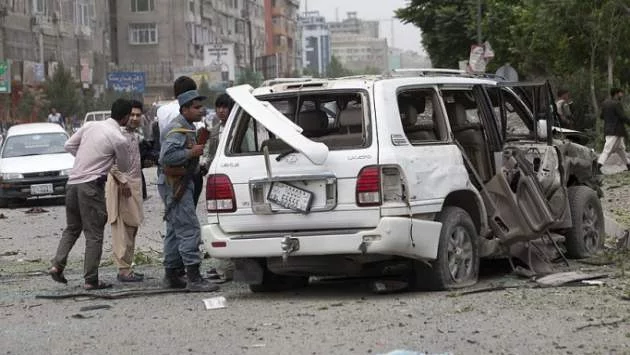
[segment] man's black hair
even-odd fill
[[[224,93],[217,97],[215,101],[215,108],[218,107],[227,107],[231,110],[235,102],[233,100],[228,94]]]
[[[111,114],[113,119],[119,122],[129,115],[131,111],[132,105],[130,101],[122,98],[118,98],[112,105],[111,110]]]
[[[619,93],[623,93],[623,90],[620,88],[614,87],[610,89],[610,96],[613,97]]]
[[[141,112],[144,112],[144,104],[141,102],[137,100],[131,100],[131,108],[137,108],[141,110]]]
[[[566,94],[570,92],[569,91],[563,88],[559,89],[558,88],[557,97],[561,97]]]
[[[179,76],[175,81],[173,86],[174,96],[176,98],[181,94],[188,91],[193,90],[197,90],[197,85],[193,79],[187,76]]]

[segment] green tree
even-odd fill
[[[335,78],[353,75],[353,73],[342,65],[342,63],[334,56],[332,56],[328,67],[327,76],[331,78]]]
[[[68,117],[74,114],[78,114],[83,111],[83,96],[80,90],[79,85],[73,78],[69,70],[67,69],[60,63],[51,79],[47,79],[44,85],[44,94],[48,104],[46,108],[48,110],[53,107],[65,117]]]
[[[248,68],[241,70],[241,71],[237,79],[237,85],[249,84],[254,87],[259,87],[263,80],[263,77],[261,73],[252,70]]]

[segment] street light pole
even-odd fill
[[[245,21],[247,25],[248,36],[249,58],[249,67],[251,71],[254,71],[254,54],[252,34],[252,26],[250,14],[249,3],[250,0],[245,0],[245,10],[244,8]]]

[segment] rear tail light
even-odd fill
[[[372,206],[378,206],[382,204],[381,195],[381,179],[380,168],[377,166],[368,166],[361,169],[357,178],[356,189],[356,204],[361,207]]]
[[[382,187],[383,202],[400,202],[404,200],[404,187],[400,172],[400,170],[396,167],[382,167],[381,171]]]
[[[232,212],[236,211],[236,201],[233,186],[228,176],[221,174],[216,175],[209,175],[207,179],[206,191],[207,212]]]

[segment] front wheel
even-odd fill
[[[442,224],[438,248],[437,259],[427,264],[418,261],[414,261],[414,271],[415,277],[413,281],[416,289],[436,291],[466,287],[475,284],[478,278],[479,268],[478,234],[471,218],[466,211],[458,207],[448,206],[441,212],[439,220]]]
[[[566,236],[566,246],[569,257],[576,258],[585,258],[593,256],[603,247],[605,235],[604,222],[604,218],[601,203],[596,192],[591,188],[584,186],[573,186],[568,189],[569,203],[572,220],[572,227]]]

